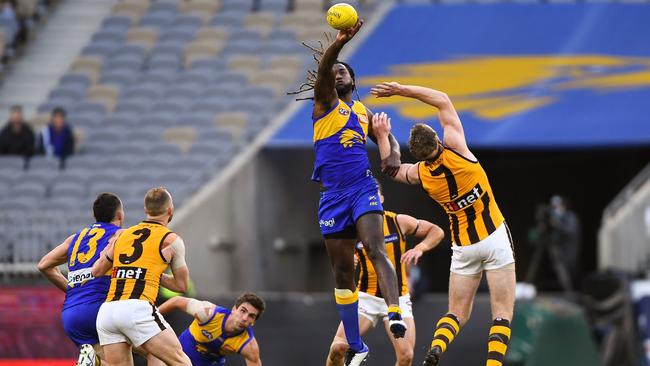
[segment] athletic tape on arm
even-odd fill
[[[178,268],[186,266],[185,255],[185,247],[184,242],[180,236],[177,237],[170,246],[173,252],[173,256],[172,258],[171,265],[172,269]]]
[[[201,301],[194,299],[189,299],[187,306],[186,311],[191,314],[202,323],[208,321],[212,315],[213,310],[214,306],[213,304],[207,301]]]

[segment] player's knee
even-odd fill
[[[409,365],[408,366],[412,365],[413,357],[413,349],[410,348],[412,347],[403,347],[397,350],[397,357],[398,365],[403,366]]]
[[[351,283],[354,283],[354,270],[349,268],[340,267],[336,267],[334,268],[335,276],[335,280],[338,288],[339,287],[344,286],[344,287]]]
[[[365,246],[366,250],[368,257],[368,258],[373,264],[382,262],[383,261],[390,264],[390,262],[387,257],[385,252],[381,250],[378,246]],[[382,243],[383,245],[383,240]]]

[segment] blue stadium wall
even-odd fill
[[[347,61],[355,68],[360,97],[373,111],[386,111],[392,118],[395,135],[403,142],[407,140],[409,128],[414,121],[426,121],[436,125],[435,109],[403,98],[377,99],[369,96],[369,88],[379,82],[390,81],[423,85],[443,90],[451,96],[462,119],[470,146],[476,148],[537,148],[645,145],[650,144],[650,120],[646,111],[650,93],[650,44],[647,40],[650,8],[647,4],[501,4],[485,5],[403,5],[393,7]],[[310,104],[304,101],[304,106],[271,141],[272,146],[311,145]]]

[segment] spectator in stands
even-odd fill
[[[0,0],[0,17],[6,25],[5,31],[7,31],[10,33],[5,35],[8,44],[12,44],[20,29],[19,22],[14,9],[14,5],[11,1],[7,0]]]
[[[0,155],[22,155],[29,158],[34,153],[35,137],[33,130],[23,119],[22,108],[21,106],[16,105],[11,107],[10,117],[9,121],[0,132]]]
[[[66,112],[62,107],[57,107],[52,111],[50,123],[45,127],[41,133],[38,146],[39,146],[39,152],[48,156],[64,159],[74,152],[75,141],[72,128],[66,123]]]

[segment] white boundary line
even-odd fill
[[[180,208],[172,225],[172,227],[190,217],[193,211],[209,198],[224,185],[228,183],[243,166],[254,158],[259,150],[272,138],[274,134],[284,126],[304,105],[300,103],[290,103],[254,140],[254,141],[219,173],[208,182],[204,184],[200,190],[190,198],[190,200]],[[353,44],[344,48],[341,54],[341,58],[346,58],[353,54],[356,50],[376,28],[389,10],[393,7],[393,3],[385,3],[380,5],[371,18],[365,24],[363,28],[364,31],[355,38]]]

